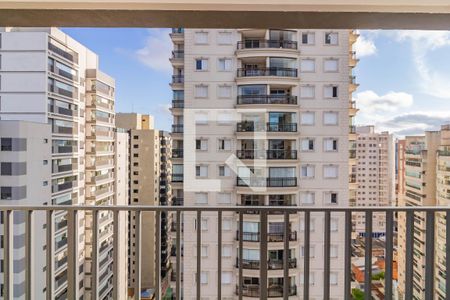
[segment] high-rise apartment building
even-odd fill
[[[52,171],[51,138],[51,126],[47,124],[25,121],[12,121],[0,120],[0,204],[5,205],[45,205],[51,198],[51,191],[50,180]],[[34,220],[32,248],[36,250],[32,254],[31,262],[26,260],[24,247],[19,244],[17,238],[14,247],[14,260],[12,267],[15,272],[15,280],[11,296],[15,299],[24,299],[26,276],[24,268],[28,264],[34,271],[31,275],[34,282],[32,293],[38,298],[45,299],[45,251],[44,247],[46,242],[44,225],[46,221],[45,214],[41,213],[35,213]],[[13,216],[14,224],[19,227],[13,232],[16,237],[23,237],[25,225],[25,217],[23,213],[15,212]],[[12,288],[2,284],[0,294],[3,300],[6,289]],[[4,265],[0,274],[0,281],[4,284]],[[1,227],[2,235],[5,222],[3,221]],[[3,211],[1,218],[5,220]],[[60,258],[56,257],[56,262]]]
[[[167,205],[169,198],[169,185],[166,168],[170,163],[165,150],[163,154],[161,149],[167,149],[170,138],[167,134],[154,128],[154,121],[152,116],[133,113],[118,113],[116,123],[118,128],[122,128],[128,131],[129,137],[129,160],[130,164],[129,185],[129,205]],[[156,221],[154,212],[142,212],[141,230],[142,236],[141,242],[142,252],[140,269],[141,273],[141,286],[144,291],[154,290],[156,283],[156,251],[161,251],[156,244]],[[138,237],[136,230],[136,215],[131,212],[129,223],[129,250],[131,254],[129,258],[129,287],[133,289],[135,281],[135,275],[137,271],[135,241]],[[162,226],[161,239],[161,245],[166,252],[161,257],[161,270],[164,275],[161,282],[167,282],[166,289],[168,285],[168,256],[167,215],[161,215],[161,222],[166,224]]]
[[[439,131],[427,131],[424,136],[406,136],[405,141],[405,160],[404,193],[399,198],[399,206],[431,206],[436,205],[436,167],[437,151],[441,142]],[[405,290],[405,266],[412,263],[413,267],[413,296],[415,300],[424,299],[425,279],[425,250],[426,228],[426,221],[424,213],[414,213],[414,253],[412,262],[406,260],[405,254],[406,252],[406,230],[411,230],[406,225],[406,218],[405,213],[398,213],[398,260],[399,292],[400,296],[404,296]]]
[[[376,133],[374,126],[362,126],[357,128],[357,140],[356,151],[357,158],[356,180],[358,185],[355,206],[389,206],[395,204],[395,147],[393,135],[386,132]],[[374,237],[384,236],[386,227],[386,218],[384,213],[374,213],[372,222],[373,226],[372,231]],[[354,214],[354,229],[357,235],[361,236],[365,236],[365,218],[364,214]]]
[[[47,134],[37,131],[42,126],[36,126],[36,131],[40,136],[35,135],[48,143],[48,152],[38,152],[49,157],[46,162],[51,168],[51,174],[41,183],[47,187],[50,194],[44,199],[34,196],[42,194],[36,184],[26,186],[26,197],[39,203],[57,204],[107,205],[115,203],[114,138],[114,80],[98,70],[98,59],[97,55],[61,31],[55,28],[0,28],[0,119],[47,124]],[[55,278],[52,287],[48,287],[55,299],[80,299],[103,299],[111,297],[113,288],[112,251],[112,214],[104,212],[99,213],[97,239],[93,240],[92,226],[94,221],[91,213],[79,212],[73,222],[80,225],[71,234],[76,234],[75,244],[68,247],[68,237],[67,224],[69,216],[65,212],[59,211],[54,214],[54,264],[51,270]],[[70,250],[78,257],[78,263],[73,266],[78,272],[67,270],[67,257]],[[15,140],[27,139],[33,131],[15,130],[16,136],[6,137]],[[95,286],[91,279],[92,262],[98,264],[98,282]],[[98,254],[92,254],[93,244],[97,243]],[[79,282],[75,288],[67,288],[73,282]],[[9,188],[21,194],[22,189]],[[77,277],[73,280],[67,280],[75,273]],[[30,170],[29,176],[34,176]]]
[[[445,125],[441,127],[440,136],[440,142],[437,154],[436,171],[436,204],[440,206],[450,206],[450,125]],[[438,299],[443,299],[448,298],[445,288],[445,282],[448,271],[446,267],[446,255],[445,251],[446,247],[446,223],[448,219],[444,213],[437,213],[435,236],[435,245],[436,255],[435,262],[436,266],[435,271],[435,281],[434,288]]]
[[[357,61],[351,48],[358,35],[353,31],[337,30],[185,29],[172,29],[171,37],[174,45],[172,61],[174,75],[171,85],[173,91],[172,164],[173,199],[184,199],[184,205],[261,205],[348,206],[350,198],[354,199],[356,186],[355,153],[356,133],[353,120],[356,110],[350,96],[357,86],[351,72]],[[269,296],[281,298],[283,291],[282,257],[288,254],[290,295],[298,296],[296,287],[303,284],[303,255],[308,252],[303,247],[304,218],[302,214],[291,214],[289,228],[289,253],[283,253],[284,224],[282,215],[270,212],[267,225],[259,222],[259,215],[248,213],[243,216],[243,288],[243,296],[259,298],[259,285],[267,284]],[[222,259],[221,283],[223,299],[235,298],[238,282],[237,262],[238,217],[236,213],[224,212],[222,218],[222,257],[217,257],[217,213],[202,212],[202,220],[196,220],[196,213],[183,213],[183,292],[186,299],[196,297],[196,275],[200,278],[202,297],[214,299],[217,289],[217,260]],[[333,214],[330,221],[331,235],[331,271],[330,275],[331,295],[336,299],[343,299],[344,233],[344,215]],[[323,243],[324,221],[323,214],[313,214],[310,222],[311,238],[311,273],[309,279],[311,299],[322,299],[323,273]],[[258,270],[262,260],[267,260],[269,281],[261,283]],[[202,239],[200,253],[201,258],[197,258],[196,235],[192,234],[201,225]],[[268,237],[267,253],[260,257],[260,236]],[[202,273],[196,274],[196,259],[201,259]]]

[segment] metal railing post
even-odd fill
[[[260,233],[260,299],[267,299],[268,297],[267,288],[268,284],[267,275],[267,254],[268,244],[267,246],[268,238],[267,239],[268,232],[267,211],[260,211],[261,224]]]
[[[303,284],[304,284],[303,298],[305,299],[309,299],[309,295],[310,273],[310,212],[305,210],[304,215],[304,277],[303,281],[304,280]]]
[[[372,300],[371,291],[372,269],[372,211],[366,211],[365,216],[365,269],[365,273],[364,290],[365,300]]]
[[[34,272],[34,261],[33,244],[34,240],[33,231],[34,213],[31,209],[25,212],[26,216],[25,230],[26,240],[25,248],[26,252],[25,256],[26,262],[25,270],[26,274],[26,290],[25,292],[26,296],[26,300],[34,299],[33,295],[34,289],[34,280],[33,276]]]
[[[344,253],[345,251],[344,274],[344,294],[345,300],[352,300],[351,290],[352,272],[351,260],[352,256],[352,247],[351,243],[352,243],[351,237],[352,231],[352,211],[345,211],[345,246]]]
[[[426,235],[425,248],[426,246],[425,255],[425,299],[430,300],[434,300],[434,270],[435,266],[434,263],[435,257],[434,259],[435,243],[435,213],[432,211],[426,211]]]
[[[392,284],[393,276],[393,232],[394,220],[392,211],[386,211],[386,253],[385,260],[386,258],[385,267],[385,300],[391,300],[393,296]]]
[[[330,296],[330,214],[331,216],[330,211],[326,211],[325,213],[325,217],[324,228],[325,226],[324,235],[324,271],[323,296],[324,300],[329,300]]]
[[[54,243],[53,239],[54,233],[53,219],[54,211],[49,209],[46,213],[46,300],[54,300],[54,285],[53,280],[54,280],[53,276],[54,272]]]

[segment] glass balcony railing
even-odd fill
[[[266,104],[279,105],[283,104],[290,105],[296,105],[297,103],[297,96],[289,95],[239,95],[237,98],[237,104],[241,105],[260,104]]]
[[[243,121],[237,123],[237,132],[261,132],[265,131],[270,132],[297,132],[297,123],[278,123],[270,122],[264,125],[263,123],[257,123],[249,121]]]
[[[172,100],[172,108],[184,108],[184,100]]]
[[[237,77],[259,77],[264,76],[285,77],[297,77],[298,75],[298,70],[295,68],[272,67],[271,67],[262,67],[258,68],[239,68],[237,71]]]
[[[296,41],[286,40],[275,40],[253,39],[247,39],[249,40],[239,41],[237,44],[237,48],[238,50],[245,49],[261,49],[265,48],[278,49],[298,49],[298,44]]]
[[[274,177],[270,178],[258,177],[237,177],[237,186],[244,187],[297,187],[297,177]]]
[[[172,127],[172,132],[175,133],[183,133],[184,126],[182,125],[184,124],[173,124]]]
[[[280,150],[276,149],[278,150],[237,150],[237,157],[240,159],[263,159],[276,160],[293,159],[297,159],[297,150]]]

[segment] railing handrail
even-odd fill
[[[244,49],[248,49],[269,48],[276,48],[293,49],[297,49],[298,47],[298,41],[288,40],[266,39],[246,39],[242,41],[238,41],[237,46],[237,50]]]

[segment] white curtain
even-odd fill
[[[334,139],[325,139],[324,142],[324,151],[333,151],[337,150],[337,141]]]
[[[303,112],[305,113],[301,113],[301,124],[306,125],[312,125],[314,124],[314,120],[315,116],[313,112]]]
[[[301,86],[300,89],[300,97],[303,98],[313,98],[314,96],[315,87],[313,86]]]
[[[222,71],[227,71],[231,70],[232,64],[232,60],[229,58],[222,58],[218,60],[219,66],[219,70]]]
[[[324,70],[329,72],[333,72],[338,71],[338,59],[326,59],[324,65]]]
[[[217,38],[217,43],[220,44],[231,44],[232,42],[232,33],[230,32],[219,32]]]
[[[245,232],[258,233],[259,231],[259,223],[257,222],[245,222],[244,220],[243,225],[243,231]]]
[[[301,142],[301,150],[304,151],[308,151],[313,150],[311,146],[310,148],[310,144],[312,144],[313,143],[311,139],[302,139]]]
[[[327,178],[337,178],[338,176],[338,166],[334,165],[330,165],[328,166],[324,166],[324,177]]]
[[[327,98],[332,98],[333,96],[333,86],[325,86],[324,91],[324,97]]]
[[[222,257],[231,257],[232,253],[232,246],[230,245],[223,245],[222,248]]]
[[[231,86],[223,85],[222,85],[218,87],[218,96],[221,98],[229,98],[231,97],[231,93],[232,89]]]
[[[314,166],[311,165],[301,166],[301,176],[304,177],[314,177],[314,173],[315,169]]]
[[[307,44],[315,44],[315,33],[307,33]]]
[[[207,204],[208,202],[208,197],[207,193],[196,193],[195,196],[197,205],[198,204]]]
[[[291,167],[287,167],[289,168],[270,168],[269,171],[269,177],[274,178],[293,177],[295,177],[295,168]]]
[[[301,202],[304,204],[313,204],[315,201],[315,193],[313,192],[302,192],[301,195]]]
[[[220,283],[225,284],[231,284],[232,278],[232,274],[231,272],[227,272],[226,271],[222,272],[221,280],[223,281]]]
[[[338,123],[338,113],[336,112],[325,112],[324,115],[324,124],[327,125],[337,125]]]
[[[313,59],[302,59],[301,61],[301,65],[300,70],[303,72],[311,72],[315,71],[315,60]]]
[[[260,260],[260,253],[259,249],[243,249],[243,259],[248,260]]]
[[[208,97],[208,86],[204,85],[199,85],[195,86],[195,97],[200,98],[204,98]]]
[[[207,44],[208,42],[208,33],[206,32],[196,32],[195,35],[195,43],[198,44]]]

